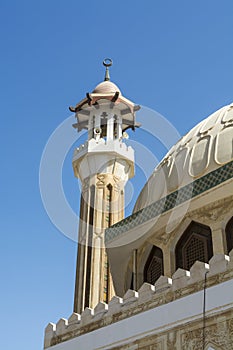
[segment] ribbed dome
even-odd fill
[[[105,94],[106,93],[113,93],[117,92],[121,93],[119,88],[113,82],[109,81],[104,81],[97,85],[93,91],[93,93]]]
[[[223,107],[202,121],[183,137],[178,141],[176,145],[172,147],[165,157],[155,169],[138,197],[134,210],[135,212],[143,208],[176,190],[186,185],[196,179],[201,177],[206,174],[229,162],[233,159],[233,103]]]

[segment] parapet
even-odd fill
[[[233,278],[233,249],[228,255],[216,254],[210,259],[209,264],[198,261],[196,261],[189,271],[184,270],[179,268],[171,278],[161,275],[154,285],[145,282],[138,291],[128,290],[122,298],[114,296],[108,304],[101,302],[93,309],[87,307],[80,315],[76,313],[72,313],[68,319],[62,318],[55,324],[50,322],[45,329],[44,349],[45,349],[83,334],[108,325],[139,313],[159,306],[170,302],[201,290],[229,280]]]

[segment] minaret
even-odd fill
[[[112,64],[112,59],[105,59],[103,63],[106,69],[104,81],[97,86],[92,93],[87,93],[85,98],[74,107],[69,108],[74,112],[78,122],[73,125],[79,132],[83,129],[88,129],[88,139],[85,143],[75,150],[72,162],[75,176],[81,180],[82,188],[80,207],[80,216],[77,263],[74,307],[74,311],[80,313],[87,307],[94,308],[100,301],[108,302],[114,294],[114,289],[106,253],[104,239],[105,229],[124,218],[124,188],[128,179],[134,176],[134,151],[124,143],[125,129],[134,128],[140,125],[135,122],[135,113],[140,107],[124,97],[117,86],[110,81],[109,68]]]

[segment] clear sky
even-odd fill
[[[222,106],[233,102],[233,24],[232,20],[233,6],[232,0],[200,0],[192,1],[182,0],[108,1],[42,0],[38,1],[26,0],[0,0],[0,25],[1,53],[0,57],[1,115],[1,218],[0,222],[1,234],[1,286],[0,290],[1,330],[1,349],[38,350],[42,348],[44,328],[49,321],[57,322],[60,317],[69,317],[72,311],[77,246],[54,227],[45,211],[41,200],[39,186],[39,168],[42,152],[49,137],[59,124],[71,115],[67,107],[78,102],[102,80],[104,72],[102,65],[103,58],[110,57],[115,61],[111,71],[111,79],[118,84],[125,96],[142,105],[156,110],[168,119],[182,135],[204,118]],[[65,160],[63,172],[64,189],[71,206],[78,212],[79,194],[77,182],[74,178],[71,165],[72,149]],[[151,145],[156,157],[160,159],[164,150],[157,145]],[[137,138],[137,132],[131,138]]]

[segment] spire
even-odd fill
[[[110,65],[111,67],[113,63],[112,59],[108,58],[106,58],[105,60],[104,58],[103,64],[106,68],[105,74],[105,78],[104,81],[110,81],[109,69]]]

